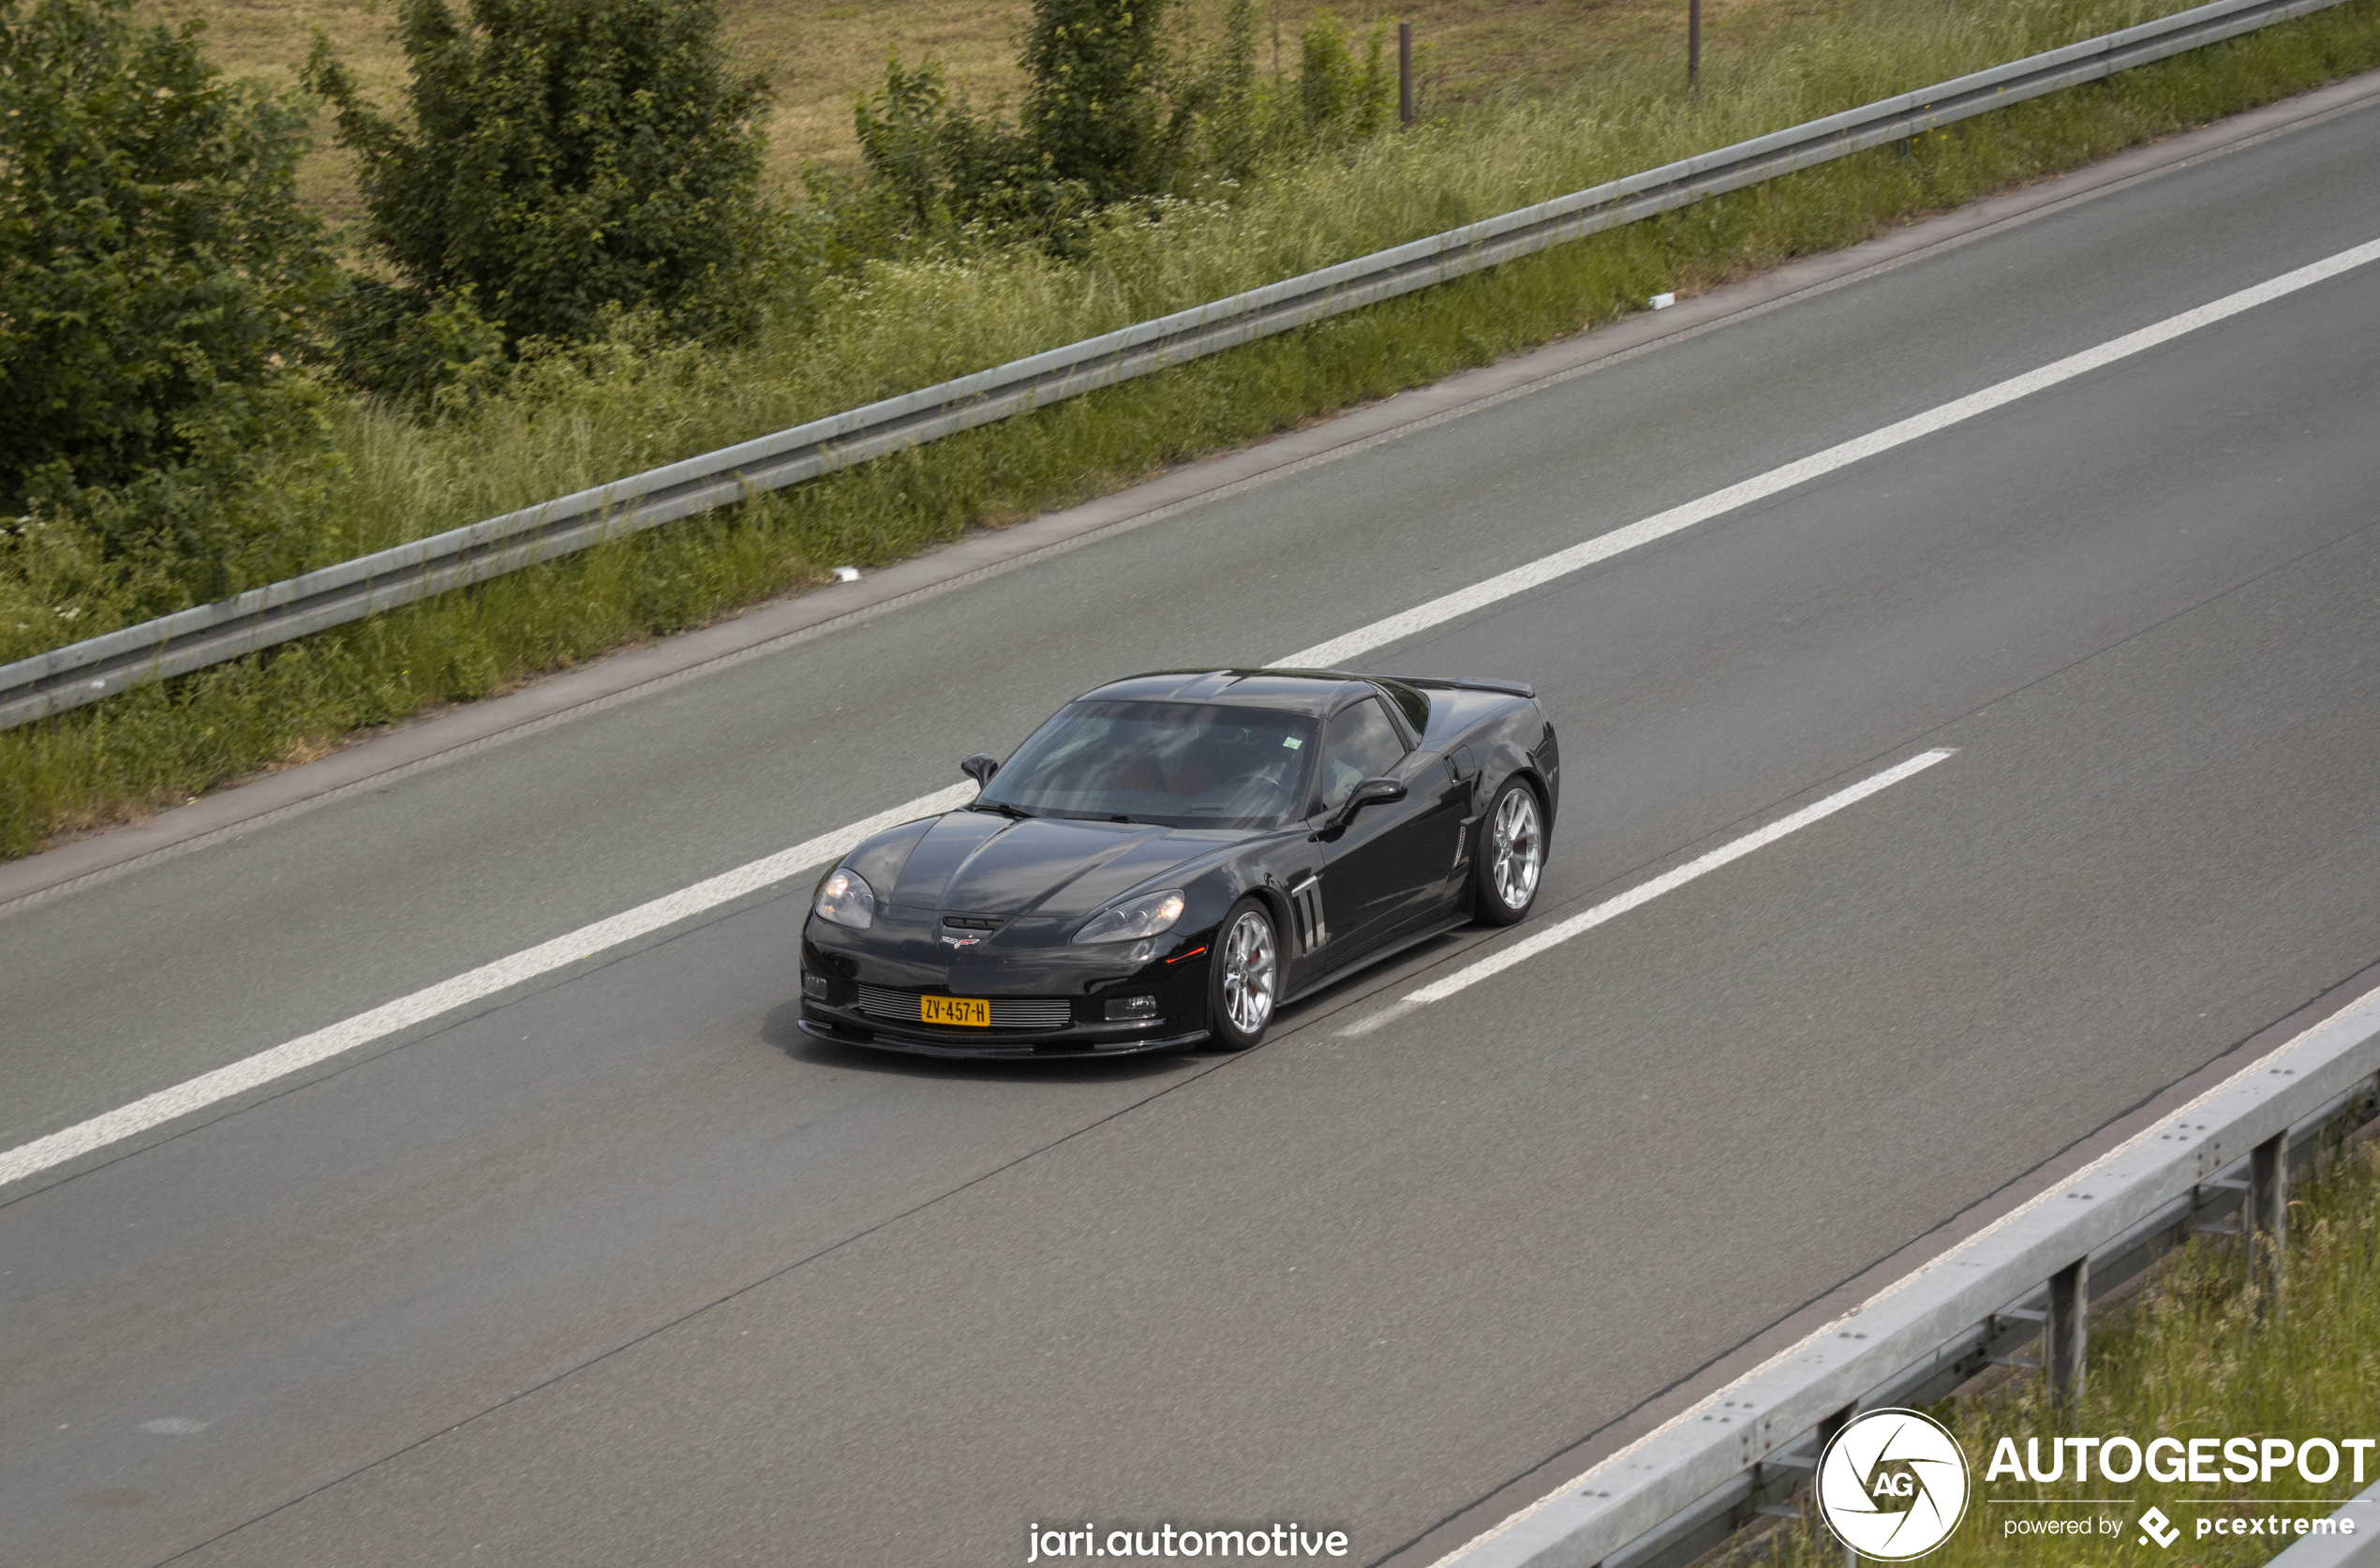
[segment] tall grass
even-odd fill
[[[2319,15],[1786,178],[748,503],[0,735],[0,855],[16,855],[445,701],[472,698],[642,637],[670,633],[817,580],[828,565],[887,561],[958,534],[1122,486],[1153,470],[1616,318],[1659,290],[1697,290],[2380,64],[2380,0],[2354,0]],[[1932,0],[1848,0],[1817,13],[1748,13],[1743,43],[1706,68],[1702,100],[1687,102],[1669,65],[1614,64],[1560,102],[1511,103],[1252,183],[1155,204],[1107,226],[1075,260],[981,244],[925,261],[878,263],[811,291],[747,345],[727,351],[652,342],[624,329],[614,340],[532,362],[499,395],[433,423],[358,401],[332,413],[344,468],[328,493],[305,499],[297,566],[344,559],[1479,218],[1708,148],[2170,11],[2143,0],[2023,0],[1961,8]],[[0,566],[0,663],[135,620],[66,540],[28,538]]]
[[[2045,1408],[2038,1376],[2022,1377],[1984,1396],[1938,1409],[1977,1469],[1970,1516],[1927,1562],[1948,1568],[2138,1564],[2143,1557],[2133,1523],[2152,1503],[2186,1528],[2173,1560],[2205,1568],[2262,1563],[2284,1544],[2268,1535],[2195,1537],[2194,1520],[2217,1513],[2311,1515],[2361,1489],[2347,1461],[2328,1485],[2306,1484],[2293,1469],[2277,1472],[2269,1486],[2088,1482],[1985,1482],[1982,1469],[2003,1435],[2024,1442],[2060,1433],[2131,1437],[2145,1446],[2152,1438],[2370,1437],[2380,1423],[2380,1143],[2368,1142],[2293,1194],[2287,1270],[2279,1308],[2260,1321],[2238,1244],[2197,1242],[2167,1259],[2136,1302],[2092,1328],[2085,1396],[2071,1413]],[[2125,1529],[2115,1536],[2007,1536],[2001,1522],[2011,1514],[2036,1518],[2088,1510],[1984,1507],[1982,1499],[2020,1501],[2108,1496],[2121,1493]],[[1775,1568],[1840,1568],[1843,1551],[1812,1524],[1791,1525],[1769,1545]]]

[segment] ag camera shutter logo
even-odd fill
[[[1970,1472],[1964,1453],[1948,1430],[1921,1412],[1896,1408],[1868,1411],[1849,1422],[1827,1445],[1819,1461],[1815,1487],[1820,1513],[1836,1537],[1861,1556],[1882,1561],[1906,1561],[1931,1552],[1949,1537],[1963,1516],[1970,1495]]]

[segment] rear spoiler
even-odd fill
[[[1431,689],[1494,692],[1533,700],[1537,694],[1532,685],[1519,681],[1475,678],[1456,679],[1384,676],[1378,679],[1394,680],[1401,684],[1425,690]]]

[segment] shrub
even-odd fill
[[[1302,132],[1308,142],[1324,145],[1366,140],[1385,129],[1395,86],[1384,60],[1385,34],[1376,28],[1368,37],[1362,61],[1357,61],[1347,32],[1327,8],[1312,14],[1302,34],[1298,103]]]
[[[504,322],[488,321],[476,309],[474,284],[438,294],[369,277],[356,280],[333,316],[336,364],[343,381],[416,412],[451,403],[500,378],[507,366]]]
[[[1164,0],[1036,0],[1019,60],[1027,77],[1024,127],[1027,142],[1051,178],[1078,183],[1096,205],[1160,191],[1169,183],[1173,155],[1178,152],[1184,117],[1166,112],[1168,81],[1162,32]]]
[[[870,180],[869,187],[841,194],[844,249],[857,256],[900,254],[917,239],[947,239],[954,228],[979,221],[1048,231],[1093,209],[1090,186],[1057,174],[1025,131],[1005,122],[998,109],[979,113],[962,97],[952,101],[940,66],[930,59],[905,69],[896,52],[888,55],[884,88],[855,102],[855,129]],[[829,192],[813,179],[813,202]]]
[[[305,147],[303,116],[256,87],[222,82],[198,51],[199,26],[138,28],[126,0],[0,0],[0,515],[43,514],[92,535],[103,559],[163,554],[177,566],[151,588],[216,595],[270,565],[248,560],[274,520],[236,499],[260,452],[312,435],[316,393],[296,367],[339,280],[293,190],[294,167]]]
[[[770,217],[760,196],[766,79],[729,80],[709,0],[473,0],[464,20],[440,0],[403,0],[398,30],[410,72],[405,124],[375,112],[318,35],[305,81],[335,106],[339,140],[358,153],[370,238],[402,279],[382,306],[423,317],[442,309],[464,339],[474,334],[461,310],[512,337],[579,338],[591,335],[605,306],[656,310],[692,331],[731,323],[748,310],[750,276],[772,252]],[[421,374],[419,359],[390,371],[398,381]]]

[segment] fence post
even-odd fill
[[[1688,33],[1688,76],[1689,97],[1699,97],[1699,66],[1701,47],[1700,33],[1701,0],[1689,0]]]
[[[1412,22],[1401,21],[1398,24],[1399,108],[1401,127],[1409,127],[1415,118],[1412,69]]]
[[[2276,1302],[2283,1275],[2287,1202],[2287,1134],[2285,1129],[2255,1146],[2251,1155],[2247,1224],[2241,1227],[2249,1247],[2252,1287],[2257,1293],[2260,1310]]]
[[[2089,1306],[2088,1258],[2074,1262],[2049,1277],[2047,1309],[2043,1334],[2043,1366],[2051,1401],[2069,1406],[2081,1397],[2085,1384],[2087,1322]]]

